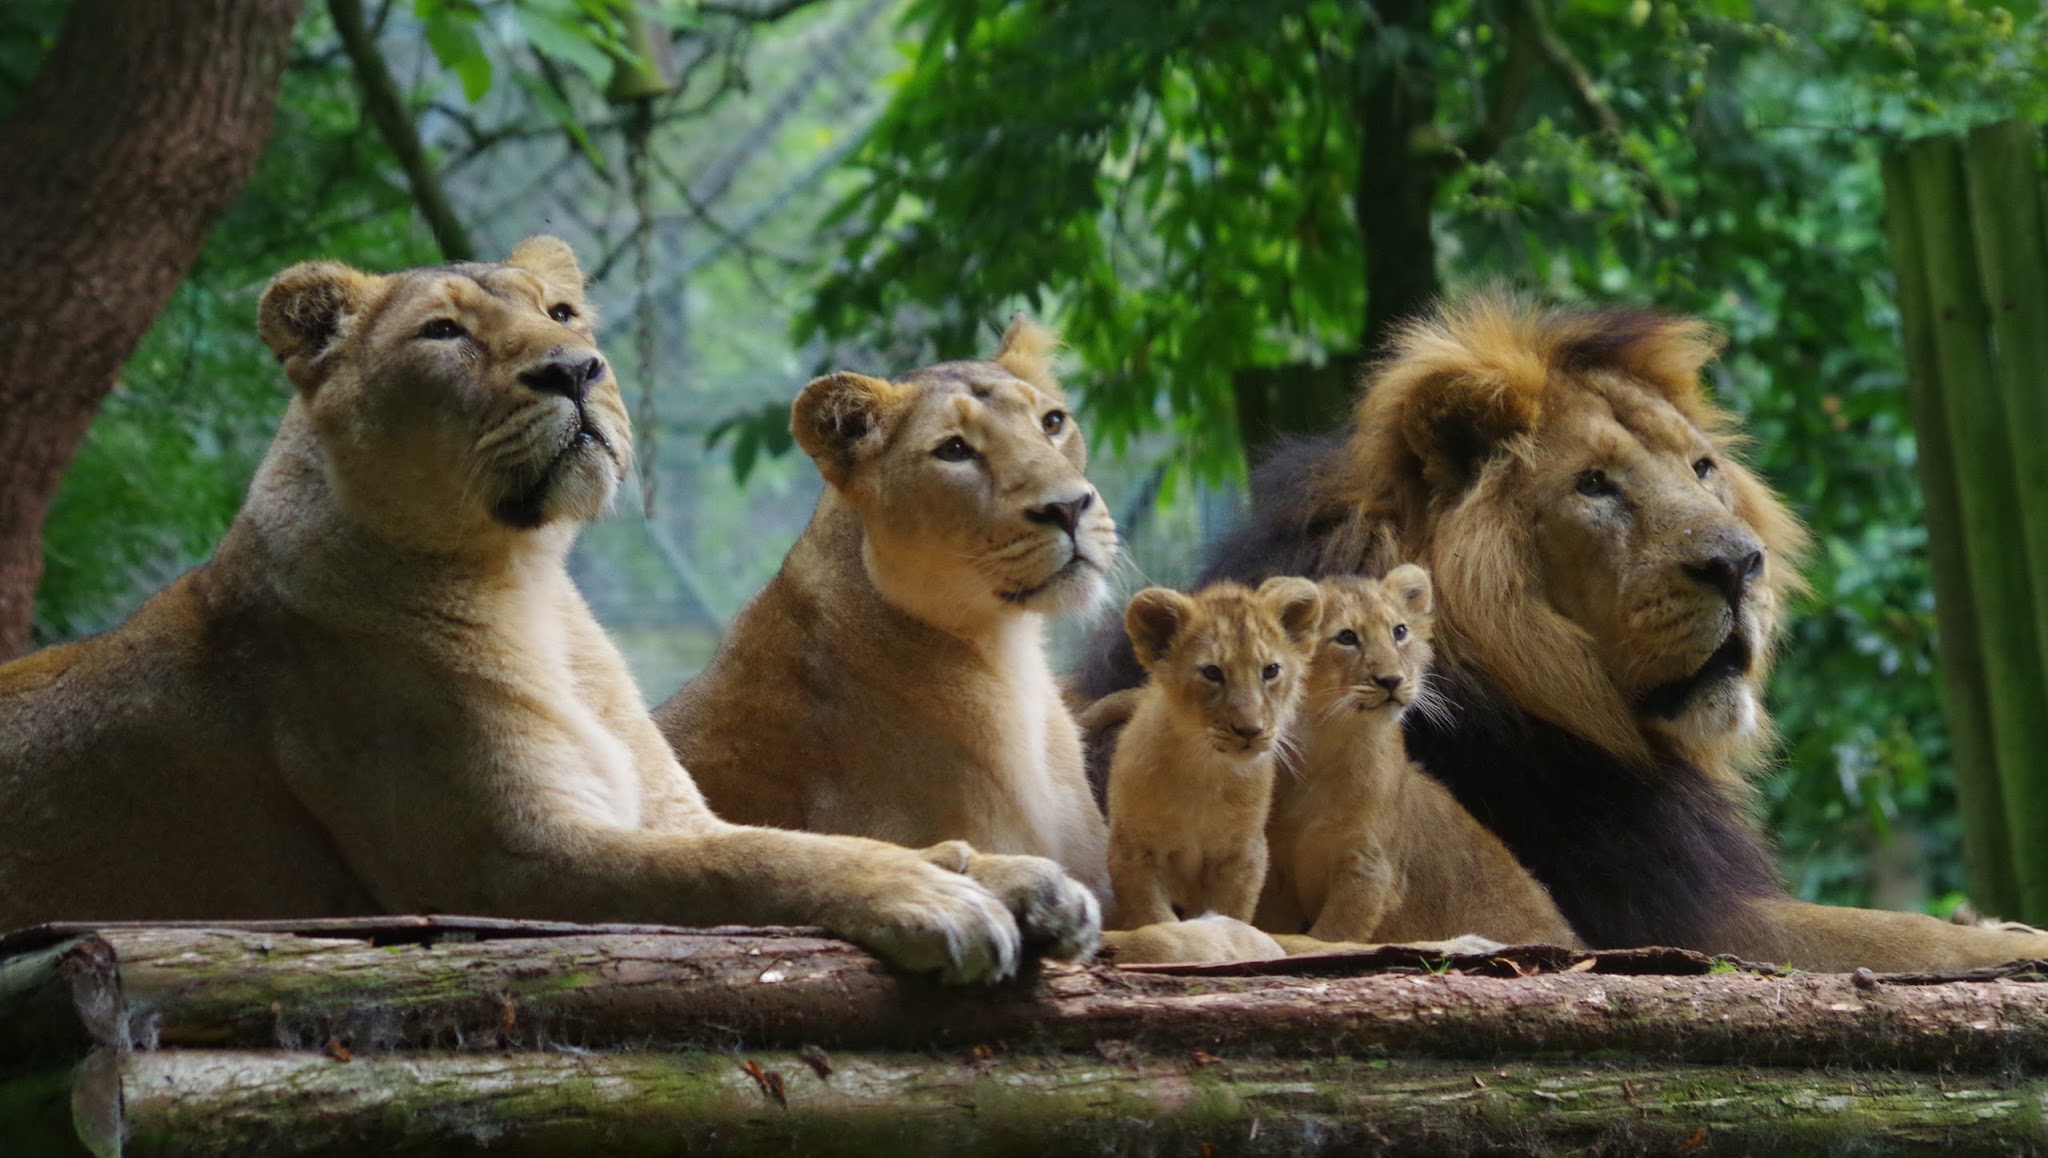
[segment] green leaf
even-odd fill
[[[594,83],[601,84],[608,78],[612,67],[612,58],[596,43],[600,26],[573,12],[563,13],[523,4],[516,11],[519,27],[531,45],[538,51],[571,64],[587,75]]]

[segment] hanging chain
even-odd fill
[[[653,217],[650,203],[648,153],[653,122],[651,102],[641,101],[634,106],[625,128],[629,190],[636,216],[634,232],[636,294],[635,323],[640,393],[635,421],[644,516],[655,517],[658,479],[658,414],[656,400],[656,359],[654,302],[651,287],[653,268]]]

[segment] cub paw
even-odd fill
[[[928,861],[951,871],[963,873],[981,884],[1007,905],[1019,928],[1025,951],[1062,960],[1078,960],[1093,954],[1101,937],[1100,905],[1091,891],[1067,875],[1057,862],[1034,856],[975,853],[964,841],[948,841],[923,851]]]
[[[1018,924],[1002,899],[969,877],[948,872],[907,853],[883,857],[845,885],[845,897],[820,922],[836,933],[863,946],[897,968],[912,972],[935,972],[947,984],[997,983],[1014,978],[1022,949]]]
[[[1253,926],[1224,915],[1212,913],[1188,920],[1154,923],[1135,930],[1108,933],[1103,940],[1114,951],[1117,964],[1168,963],[1211,963],[1277,959],[1288,955],[1279,942]]]

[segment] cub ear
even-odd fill
[[[883,422],[902,392],[887,381],[851,372],[838,372],[815,379],[806,386],[792,406],[790,431],[796,443],[814,460],[825,479],[836,488],[844,486],[853,467],[862,454],[881,443]]]
[[[1322,608],[1322,592],[1313,581],[1300,577],[1285,576],[1269,578],[1256,591],[1257,600],[1274,618],[1293,643],[1305,650],[1312,649],[1317,639]]]
[[[1165,658],[1178,634],[1192,617],[1194,606],[1192,600],[1180,592],[1161,587],[1149,587],[1138,592],[1131,599],[1125,612],[1125,627],[1139,661],[1148,671]]]
[[[1414,564],[1402,564],[1387,573],[1382,582],[1384,589],[1407,614],[1419,616],[1433,613],[1433,585],[1429,573],[1423,568]]]
[[[1061,390],[1052,372],[1052,356],[1061,341],[1053,331],[1029,319],[1020,312],[1013,316],[992,359],[1018,378],[1050,393],[1061,394]]]
[[[568,244],[553,236],[541,235],[526,239],[515,246],[506,259],[506,263],[539,275],[550,284],[581,293],[584,287],[585,279],[573,251]]]
[[[259,333],[295,385],[309,393],[320,380],[316,365],[322,355],[335,343],[349,317],[364,308],[378,279],[336,262],[321,261],[293,265],[275,276],[267,286],[258,304]]]

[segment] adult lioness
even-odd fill
[[[1427,565],[1439,583],[1439,668],[1455,710],[1445,721],[1410,713],[1409,750],[1544,883],[1579,934],[1593,946],[1669,944],[1825,969],[1952,967],[2048,954],[2048,935],[1953,926],[1924,916],[1805,905],[1784,895],[1766,841],[1751,818],[1742,773],[1770,736],[1759,694],[1805,540],[1797,522],[1735,457],[1734,420],[1705,399],[1697,377],[1718,343],[1703,323],[1640,312],[1541,312],[1502,297],[1479,297],[1406,328],[1368,384],[1348,435],[1291,449],[1263,470],[1249,523],[1215,553],[1211,574],[1247,581],[1269,574],[1378,574],[1405,557]],[[1099,696],[1138,676],[1106,630],[1083,690]]]
[[[295,266],[272,281],[259,306],[262,333],[297,390],[242,510],[210,561],[173,583],[116,631],[0,666],[0,928],[51,919],[296,917],[422,911],[687,924],[774,922],[823,924],[910,968],[937,968],[956,981],[1001,978],[1016,966],[1021,935],[1007,901],[1042,924],[1025,932],[1058,944],[1090,941],[1093,916],[1063,898],[1071,886],[1050,862],[1000,857],[1004,897],[911,851],[879,842],[740,827],[714,817],[652,723],[621,661],[570,583],[562,562],[579,525],[602,510],[628,468],[628,423],[615,380],[595,347],[579,269],[563,243],[542,237],[519,245],[505,264],[462,263],[378,278],[330,262]]]
[[[1041,641],[1045,615],[1090,604],[1102,595],[1116,550],[1114,523],[1084,473],[1085,444],[1049,367],[1050,333],[1019,319],[990,360],[943,363],[888,380],[842,372],[809,383],[792,408],[792,433],[828,482],[812,520],[777,575],[738,615],[710,666],[654,713],[718,813],[748,822],[869,836],[917,845],[962,838],[981,850],[1051,856],[1106,899],[1105,827],[1086,786],[1078,734],[1054,684]]]

